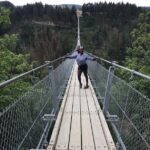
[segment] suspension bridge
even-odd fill
[[[18,98],[15,102],[5,109],[0,112],[0,150],[20,150],[35,149],[40,150],[44,149],[51,150],[110,150],[150,150],[150,99],[132,87],[132,84],[126,82],[114,74],[117,69],[127,70],[132,76],[135,75],[146,80],[150,80],[150,76],[148,76],[117,64],[93,55],[96,59],[96,61],[88,62],[89,80],[89,88],[87,89],[79,88],[79,84],[77,80],[77,65],[75,61],[70,59],[65,59],[62,57],[52,61],[48,61],[43,65],[29,71],[4,82],[0,84],[0,90],[5,88],[20,81],[25,78],[31,78],[33,82],[32,88]],[[78,31],[77,46],[81,46],[80,39],[80,29],[79,20],[81,13],[77,12],[78,24]],[[42,78],[36,82],[38,74],[41,70],[44,74]],[[85,84],[85,80],[82,76],[83,84]]]

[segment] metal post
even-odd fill
[[[31,77],[31,82],[33,86],[35,83],[35,71],[33,71]]]
[[[50,114],[44,114],[44,117],[43,115],[42,120],[47,122],[45,127],[43,131],[43,133],[41,137],[37,147],[35,148],[38,149],[43,148],[45,144],[46,147],[48,144],[48,143],[47,139],[49,131],[55,116],[53,113],[53,109]]]
[[[116,144],[119,144],[117,149],[119,149],[121,147],[122,150],[126,150],[126,148],[124,142],[123,142],[119,132],[118,131],[114,122],[117,122],[119,120],[118,116],[109,114],[109,107],[110,97],[110,93],[112,85],[113,78],[115,67],[116,66],[110,66],[109,69],[107,81],[106,87],[105,94],[104,98],[103,111],[105,114],[107,119],[109,119],[106,121],[110,120],[110,123],[116,136],[118,140],[118,143]]]
[[[109,107],[110,93],[109,95],[110,92],[112,83],[114,71],[115,67],[114,66],[110,66],[109,69],[108,75],[107,82],[105,90],[105,93],[103,107],[103,111],[104,113],[108,111]]]

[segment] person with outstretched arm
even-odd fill
[[[84,49],[85,48],[81,47],[76,50],[78,51],[75,51],[72,55],[66,56],[66,58],[75,59],[76,59],[78,66],[78,77],[80,88],[82,88],[82,86],[81,77],[82,71],[84,75],[86,80],[86,84],[84,88],[87,89],[89,87],[88,82],[88,74],[87,76],[88,71],[88,67],[86,61],[89,60],[93,61],[97,59],[93,57],[92,57],[85,53],[84,54]]]

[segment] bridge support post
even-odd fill
[[[109,69],[107,80],[106,86],[105,90],[106,88],[105,93],[103,105],[103,112],[106,113],[108,111],[109,107],[110,96],[110,92],[112,84],[113,77],[115,68],[114,66],[110,66]]]
[[[108,122],[109,120],[110,122],[110,123],[117,138],[118,142],[116,144],[117,149],[121,149],[120,148],[123,150],[127,150],[126,149],[125,145],[121,138],[120,134],[117,128],[116,127],[115,122],[118,122],[119,119],[117,115],[113,115],[109,114],[109,108],[110,98],[110,94],[112,86],[113,76],[114,76],[115,66],[110,66],[109,68],[107,80],[105,93],[103,107],[103,111],[106,116]]]

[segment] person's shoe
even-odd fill
[[[89,85],[87,85],[83,88],[85,89],[89,88]]]
[[[80,85],[80,88],[82,88],[82,82]]]

